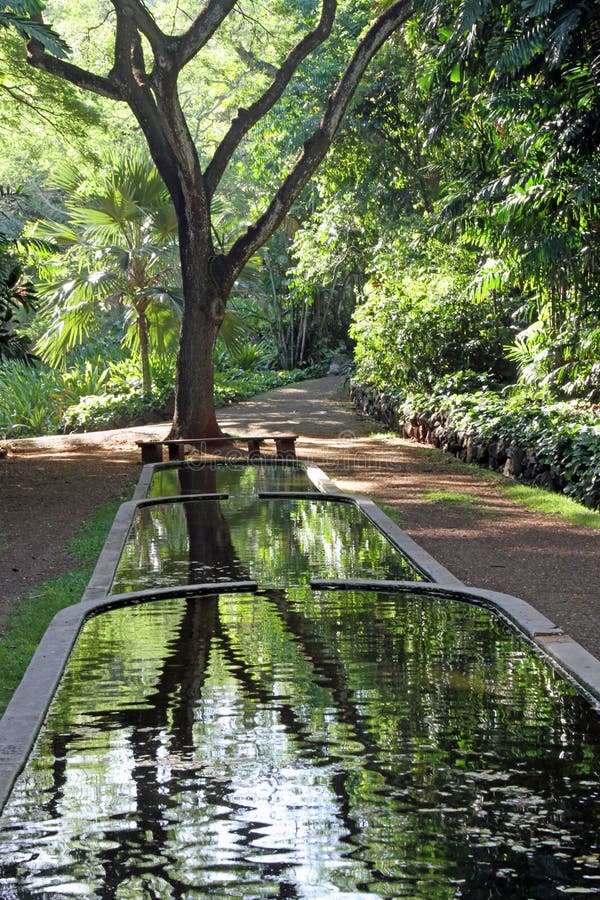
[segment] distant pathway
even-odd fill
[[[377,423],[357,417],[343,396],[341,378],[330,377],[292,385],[218,411],[220,426],[232,432],[292,430],[300,434],[298,455],[321,466],[343,488],[371,496],[377,502],[391,507],[405,531],[465,584],[511,593],[530,602],[600,658],[600,532],[572,526],[559,519],[530,512],[503,497],[496,482],[436,451],[427,452],[411,442],[387,436],[369,437],[382,429]],[[22,590],[74,565],[64,551],[65,541],[94,507],[110,499],[129,496],[140,469],[136,437],[165,435],[168,425],[155,426],[14,442],[15,455],[0,463],[0,549],[0,593],[7,607]],[[433,501],[426,496],[433,492],[458,492],[473,497],[473,505],[458,508]]]
[[[403,529],[465,584],[510,593],[527,600],[600,658],[600,532],[573,526],[556,517],[534,513],[505,498],[499,489],[500,479],[485,477],[474,467],[466,467],[451,457],[399,438],[381,435],[381,424],[357,416],[341,392],[341,379],[331,378],[296,385],[271,394],[266,405],[263,396],[221,412],[221,425],[232,431],[277,428],[296,430],[303,436],[298,445],[299,456],[314,460],[343,488],[368,495],[379,503],[391,507]],[[473,506],[449,506],[426,498],[433,492],[455,492],[473,497]]]

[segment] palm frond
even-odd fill
[[[173,204],[169,202],[151,212],[150,220],[153,232],[158,236],[159,240],[165,240],[169,238],[176,239],[178,230],[177,216]]]
[[[234,353],[241,350],[248,339],[248,330],[242,318],[234,310],[227,310],[224,317],[221,327],[219,331],[217,340],[224,345],[227,350]]]
[[[463,33],[468,35],[472,34],[488,15],[493,5],[493,0],[465,0],[461,6],[458,16],[458,29]]]
[[[65,158],[55,163],[47,177],[46,182],[50,188],[63,192],[71,198],[79,195],[82,188],[89,179],[93,170],[81,162],[75,163],[69,159]]]
[[[69,279],[53,284],[48,284],[39,292],[41,296],[56,306],[57,310],[61,309],[64,316],[69,317],[72,303],[78,307],[82,304],[94,305],[98,299],[105,299],[113,295],[119,284],[119,280],[111,269],[90,270],[83,268],[77,275]]]
[[[548,49],[546,53],[546,57],[551,68],[556,68],[560,66],[564,60],[565,56],[573,41],[573,37],[577,34],[583,15],[583,8],[576,6],[574,8],[567,11],[560,20],[557,26],[551,33],[548,40]]]
[[[25,2],[5,2],[3,5],[13,11],[0,11],[0,27],[12,27],[26,40],[34,39],[56,57],[65,58],[70,51],[68,44],[48,25],[27,16],[39,14],[43,8],[43,4],[25,0]]]
[[[78,206],[70,210],[69,217],[74,226],[88,230],[102,242],[113,242],[117,238],[125,233],[130,224],[140,220],[143,214],[135,203],[118,192],[114,192],[107,196],[97,199],[94,205]],[[108,234],[113,235],[107,239]]]
[[[506,265],[500,259],[490,259],[480,268],[472,280],[467,289],[467,296],[480,300],[484,299],[489,296],[492,292],[501,290],[506,288],[508,284],[508,271]]]
[[[166,357],[176,352],[178,340],[180,323],[180,315],[176,308],[171,307],[167,304],[155,303],[146,310],[146,318],[148,323],[150,343],[153,355],[159,357]],[[137,318],[129,309],[126,321],[127,327],[122,344],[135,353],[139,355],[139,334]]]
[[[31,351],[28,339],[10,330],[6,329],[0,325],[0,361],[4,362],[10,360],[17,361],[28,366],[32,366],[39,358]]]
[[[547,39],[547,29],[545,23],[534,23],[524,34],[515,34],[510,42],[503,40],[504,45],[495,62],[495,69],[501,73],[514,74],[526,68],[537,55],[543,53]]]
[[[71,226],[66,223],[47,220],[38,220],[33,227],[29,240],[38,242],[36,249],[53,252],[59,247],[64,247],[80,243],[79,237]]]
[[[537,18],[549,15],[557,4],[557,0],[521,0],[521,4],[523,9],[530,18]]]
[[[95,325],[97,310],[96,306],[87,299],[78,302],[71,302],[68,307],[56,307],[49,327],[45,334],[37,341],[34,350],[41,358],[52,366],[58,368],[65,368],[68,351],[76,346],[81,345],[88,336]]]
[[[138,149],[125,154],[118,150],[114,150],[107,155],[106,162],[107,177],[103,181],[109,185],[112,191],[119,192],[122,196],[134,201],[138,207],[147,210],[164,205],[168,200],[168,192],[147,150]]]

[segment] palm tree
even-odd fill
[[[157,349],[168,334],[176,337],[178,321],[181,311],[181,295],[177,243],[177,222],[175,212],[163,182],[149,157],[137,150],[122,156],[111,154],[91,190],[81,187],[81,170],[66,164],[53,174],[50,184],[64,193],[67,217],[65,222],[47,220],[36,224],[32,235],[43,243],[49,256],[40,261],[39,272],[45,276],[46,286],[41,292],[48,329],[35,345],[39,355],[53,366],[64,365],[68,351],[83,341],[106,322],[106,314],[117,307],[122,309],[125,328],[124,342],[140,357],[144,393],[152,391],[151,348]]]
[[[17,360],[29,364],[33,362],[35,358],[29,349],[29,343],[27,339],[16,332],[14,328],[14,317],[18,311],[31,312],[34,308],[35,296],[31,282],[24,274],[21,261],[16,254],[14,242],[6,239],[0,233],[0,362],[4,360]]]

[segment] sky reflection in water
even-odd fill
[[[235,498],[140,507],[117,571],[112,593],[204,581],[258,579],[261,591],[146,603],[109,611],[88,622],[81,633],[35,749],[0,819],[0,900],[35,897],[160,898],[401,898],[436,900],[497,897],[548,900],[600,890],[600,718],[527,644],[487,611],[443,596],[355,591],[310,591],[310,578],[416,579],[416,572],[354,506],[310,500],[257,500],[256,490],[302,490],[303,472],[209,471],[195,477],[167,468],[151,489],[157,496],[183,492],[227,492]]]
[[[35,752],[4,813],[0,835],[0,896],[195,897],[513,897],[550,898],[597,888],[600,821],[600,730],[597,716],[537,655],[485,610],[441,598],[295,589],[153,603],[108,612],[86,624]]]

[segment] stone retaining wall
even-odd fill
[[[350,395],[357,411],[380,421],[403,437],[431,445],[453,455],[466,462],[472,462],[534,485],[562,493],[567,485],[565,477],[522,447],[515,441],[479,438],[468,431],[460,431],[454,427],[448,413],[441,410],[430,413],[415,413],[409,416],[404,414],[402,407],[402,398],[397,395],[386,393],[365,385],[350,383]],[[600,508],[600,484],[594,481],[581,500],[588,508]]]

